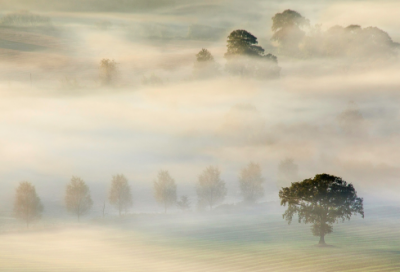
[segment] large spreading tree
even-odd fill
[[[261,78],[270,78],[279,77],[280,69],[277,63],[277,57],[271,54],[265,54],[265,50],[260,46],[258,45],[257,37],[245,30],[240,29],[238,30],[232,31],[228,37],[227,44],[227,51],[224,56],[227,60],[226,68],[228,72],[235,75],[246,76]]]
[[[300,182],[293,182],[290,187],[282,188],[279,193],[281,201],[281,205],[288,207],[282,217],[290,224],[293,218],[297,213],[299,223],[312,224],[312,233],[316,236],[320,236],[319,245],[325,245],[325,235],[331,233],[333,230],[332,224],[336,222],[343,222],[350,219],[352,215],[360,214],[364,219],[363,199],[358,197],[355,189],[352,184],[345,181],[342,178],[326,174],[319,174],[311,179],[306,179]]]

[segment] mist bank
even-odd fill
[[[151,190],[153,180],[160,169],[168,169],[184,193],[195,199],[193,187],[201,171],[209,165],[217,165],[228,187],[227,203],[239,202],[238,173],[250,160],[260,164],[265,180],[266,197],[261,201],[275,201],[280,187],[322,173],[334,174],[355,185],[361,196],[377,199],[396,200],[400,189],[397,180],[399,173],[399,147],[398,74],[400,70],[397,57],[365,59],[376,47],[356,51],[353,44],[342,44],[346,56],[300,56],[287,54],[271,42],[271,18],[289,6],[310,20],[310,28],[302,28],[307,38],[315,24],[322,23],[321,30],[325,34],[334,25],[341,25],[340,37],[347,37],[349,24],[360,24],[356,31],[361,33],[370,26],[380,26],[396,42],[396,22],[390,23],[386,17],[397,4],[389,1],[379,5],[380,14],[370,15],[377,4],[366,1],[369,18],[361,14],[347,16],[353,7],[359,7],[359,3],[324,2],[317,5],[293,3],[250,2],[247,12],[239,1],[197,4],[182,2],[147,2],[146,7],[138,2],[127,3],[138,8],[134,13],[118,13],[120,6],[117,2],[112,11],[98,12],[106,6],[97,5],[98,10],[85,11],[91,1],[76,6],[74,1],[50,4],[46,1],[34,3],[19,1],[5,3],[11,13],[24,7],[33,11],[26,16],[35,18],[36,14],[50,18],[51,24],[39,18],[47,26],[2,25],[0,34],[12,43],[3,44],[0,81],[2,133],[0,167],[4,199],[10,200],[19,181],[27,180],[35,184],[41,197],[60,206],[66,182],[75,174],[88,182],[100,202],[113,175],[120,173],[126,175],[137,197],[138,211],[156,209]],[[280,79],[262,80],[244,76],[234,76],[226,71],[227,34],[236,29],[246,29],[256,36],[265,53],[276,54],[280,72]],[[196,54],[206,47],[215,61],[210,78],[197,78],[195,72]],[[102,84],[101,63],[103,59],[115,62],[115,83],[109,86]],[[299,171],[290,180],[280,184],[279,165],[289,158]],[[311,40],[311,49],[320,42]],[[153,10],[150,17],[143,9]],[[217,6],[216,13],[209,12]]]

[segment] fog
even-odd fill
[[[177,259],[168,261],[167,248],[177,243],[174,254],[185,256],[201,252],[200,248],[180,244],[180,240],[202,241],[200,226],[208,227],[210,238],[218,225],[223,233],[240,215],[228,216],[242,201],[238,180],[241,169],[253,161],[261,166],[265,192],[257,207],[250,213],[271,215],[271,227],[285,229],[277,235],[281,238],[291,232],[281,218],[284,208],[279,206],[280,187],[323,173],[335,175],[353,184],[369,211],[381,206],[399,205],[400,178],[400,64],[399,60],[400,22],[396,18],[400,5],[397,1],[244,1],[135,1],[84,0],[56,1],[0,0],[0,155],[0,244],[12,252],[43,239],[58,242],[43,245],[42,253],[28,249],[19,255],[8,254],[9,264],[0,269],[24,269],[25,262],[18,268],[12,258],[22,258],[28,263],[54,247],[54,259],[49,265],[57,265],[68,271],[110,271],[114,268],[106,261],[93,264],[84,252],[98,249],[99,259],[120,260],[120,271],[132,269],[159,271],[164,263],[173,271],[177,269],[222,271],[221,265],[207,266],[200,257],[183,264]],[[237,29],[246,29],[258,38],[258,45],[277,57],[280,70],[279,78],[264,79],[231,75],[226,70],[227,35]],[[15,189],[21,181],[30,181],[45,206],[42,218],[25,237],[25,242],[20,239],[25,226],[12,218]],[[196,183],[201,172],[210,165],[218,167],[227,188],[227,196],[218,211],[197,213]],[[272,39],[272,16],[287,9],[296,10],[311,23],[301,28],[306,38],[293,51],[281,49]],[[153,198],[153,184],[159,170],[167,170],[177,183],[177,196],[187,195],[192,206],[189,216],[173,206],[169,211],[171,218],[159,214],[165,210]],[[89,187],[94,205],[80,226],[64,208],[65,187],[73,175],[82,178]],[[124,221],[117,218],[117,211],[106,200],[113,176],[123,173],[132,188],[133,205]],[[369,27],[377,27],[390,35],[391,43],[364,42],[362,34],[350,42],[342,32],[329,37],[332,26],[360,25],[359,33],[369,33]],[[205,47],[213,56],[215,64],[205,78],[195,77],[196,54]],[[112,84],[102,85],[100,61],[104,59],[115,60],[116,70]],[[9,14],[34,14],[44,19],[38,24],[7,20]],[[128,236],[139,246],[128,250],[121,242]],[[260,230],[251,229],[247,242],[256,240]],[[308,227],[303,226],[297,237],[311,236]],[[154,251],[165,257],[152,264]],[[218,253],[226,259],[230,251],[225,248]],[[175,240],[176,228],[186,234]],[[76,267],[68,262],[70,258],[78,258]],[[281,166],[286,159],[296,166]],[[164,238],[169,240],[163,244],[151,243]],[[46,266],[42,260],[32,271]],[[232,267],[233,271],[245,271],[246,267]],[[103,205],[106,201],[106,217],[102,218]],[[294,267],[284,266],[281,271],[291,271]],[[256,215],[248,220],[258,225]],[[133,238],[126,233],[133,228]],[[279,252],[285,247],[276,243]],[[334,52],[329,46],[334,39]],[[358,228],[361,221],[356,221],[354,228]]]

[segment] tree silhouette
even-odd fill
[[[70,183],[67,185],[66,190],[65,201],[66,207],[69,212],[74,213],[77,217],[79,221],[81,216],[88,212],[92,206],[93,202],[90,195],[89,188],[81,178],[77,177],[72,177]]]
[[[14,213],[16,217],[25,221],[28,229],[29,225],[32,221],[41,217],[41,212],[43,211],[43,207],[41,203],[40,199],[37,195],[35,188],[31,183],[27,182],[21,182],[17,188],[14,203]]]
[[[264,196],[264,191],[263,184],[264,180],[261,174],[261,169],[259,165],[252,162],[242,170],[239,177],[239,182],[241,193],[244,199],[244,202],[248,204],[253,204],[260,198]]]
[[[272,26],[271,28],[274,33],[271,39],[278,42],[283,49],[290,50],[298,50],[298,46],[300,42],[303,38],[305,34],[300,28],[309,25],[309,20],[305,18],[299,13],[295,11],[289,9],[277,14],[272,18]]]
[[[220,179],[220,172],[218,168],[210,166],[211,167],[207,167],[199,177],[196,189],[196,192],[200,203],[205,204],[209,206],[211,210],[214,205],[222,202],[226,196],[227,190],[225,186],[225,182]]]
[[[109,202],[117,208],[119,212],[119,216],[121,216],[122,209],[126,212],[128,208],[132,206],[132,196],[131,192],[130,187],[127,180],[124,175],[117,175],[112,177],[112,184],[109,193]]]
[[[227,51],[224,56],[228,59],[235,56],[241,56],[245,55],[250,56],[263,56],[265,50],[261,46],[255,45],[258,44],[257,38],[249,32],[245,30],[238,30],[232,31],[228,37],[227,44]]]
[[[249,32],[245,30],[235,30],[228,35],[227,46],[227,51],[225,54],[225,58],[227,59],[226,70],[230,73],[235,75],[256,77],[262,79],[279,77],[280,69],[277,63],[277,57],[271,54],[264,54],[265,50],[260,46],[256,45],[258,44],[257,38]]]
[[[197,55],[196,53],[196,60],[194,64],[194,67],[193,74],[195,78],[208,78],[219,74],[218,67],[217,63],[214,61],[214,57],[212,55],[208,50],[203,48]]]
[[[364,219],[363,199],[358,197],[353,185],[346,182],[342,178],[326,174],[320,174],[311,179],[306,179],[301,182],[294,182],[290,187],[282,188],[279,193],[282,206],[289,205],[283,216],[290,224],[294,215],[297,214],[299,223],[302,222],[306,224],[311,222],[313,236],[320,236],[319,245],[325,245],[325,235],[331,233],[333,229],[332,224],[341,221],[350,220],[351,216],[360,213]]]
[[[158,176],[156,181],[154,181],[154,194],[156,201],[164,206],[164,212],[166,213],[168,207],[172,206],[173,205],[177,202],[177,196],[176,191],[177,187],[175,181],[171,177],[168,172],[169,171],[159,171]]]
[[[196,58],[197,62],[205,62],[214,61],[214,59],[210,52],[206,49],[203,48],[197,55],[196,53]]]

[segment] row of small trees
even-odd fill
[[[336,176],[325,174],[320,174],[312,178],[306,179],[300,182],[292,182],[291,186],[282,188],[279,193],[282,206],[288,206],[283,216],[290,224],[294,216],[298,215],[298,221],[312,224],[312,234],[320,237],[319,244],[325,245],[325,235],[333,231],[332,224],[349,220],[352,215],[360,214],[364,218],[363,199],[358,197],[353,185]],[[199,201],[209,205],[210,209],[217,203],[223,200],[227,191],[225,184],[220,178],[220,171],[215,167],[207,167],[199,177],[196,189]],[[28,228],[31,221],[40,217],[43,207],[33,185],[27,182],[22,182],[17,189],[16,194],[14,210],[16,216],[25,220]],[[81,178],[73,177],[67,186],[65,199],[67,210],[76,214],[78,218],[89,210],[93,203],[87,186]],[[241,171],[239,180],[241,192],[246,202],[253,203],[264,194],[262,186],[262,180],[260,168],[257,164],[251,163]],[[169,206],[177,203],[176,184],[167,171],[160,171],[154,183],[155,200],[164,205],[165,212]],[[120,215],[123,210],[127,210],[132,204],[132,196],[127,179],[122,175],[117,175],[112,178],[112,183],[109,193],[109,202],[116,206]],[[182,198],[180,205],[188,207],[188,198]]]
[[[258,45],[257,37],[247,31],[242,29],[231,31],[227,41],[227,50],[224,56],[227,61],[225,68],[226,72],[232,75],[253,77],[261,79],[278,78],[280,73],[280,68],[278,65],[277,57],[269,53],[267,55],[264,49]],[[203,48],[196,56],[196,61],[194,67],[194,76],[197,78],[204,78],[217,75],[219,74],[218,66],[215,62],[214,58],[208,50]]]
[[[199,175],[196,190],[199,207],[209,207],[210,211],[216,205],[224,201],[227,191],[226,185],[220,176],[220,171],[217,167],[209,166]],[[16,191],[14,207],[14,213],[16,217],[25,221],[28,226],[35,219],[39,218],[43,210],[43,206],[37,194],[34,186],[28,182],[21,182]],[[176,205],[183,210],[190,209],[190,203],[187,196],[182,196],[178,201],[177,192],[177,186],[175,181],[170,175],[168,171],[160,170],[153,184],[154,196],[157,202],[162,205],[166,214],[168,208]],[[66,187],[65,200],[65,204],[67,211],[76,215],[78,220],[91,209],[93,203],[88,185],[81,178],[73,176]],[[263,183],[263,179],[260,166],[255,163],[250,163],[240,172],[239,179],[240,189],[245,203],[252,204],[261,198],[264,194]],[[118,211],[120,215],[131,207],[133,203],[133,199],[130,186],[127,179],[124,175],[115,175],[112,179],[110,188],[108,194],[108,200]]]

